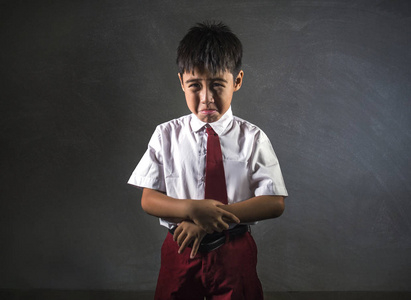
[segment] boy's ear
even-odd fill
[[[178,76],[180,81],[181,87],[183,91],[184,92],[185,92],[184,87],[182,75],[179,73],[178,72]]]
[[[245,73],[241,70],[237,76],[234,81],[234,85],[235,91],[239,90],[241,87],[243,80],[244,74]]]

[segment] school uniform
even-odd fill
[[[207,144],[206,126],[210,126],[218,134],[221,147],[227,191],[228,204],[240,202],[255,196],[266,195],[288,196],[277,157],[267,136],[261,129],[247,121],[234,116],[231,107],[218,121],[208,124],[201,121],[193,114],[184,116],[159,125],[150,139],[147,150],[129,179],[128,183],[137,187],[154,189],[165,193],[171,197],[179,199],[204,199]],[[190,251],[186,249],[182,254],[177,254],[178,244],[172,240],[172,233],[168,233],[162,248],[162,262],[155,299],[204,299],[205,295],[212,299],[262,299],[262,289],[256,272],[257,254],[255,243],[248,229],[248,224],[234,229],[234,224],[230,226],[231,231],[225,233],[226,238],[218,238],[225,241],[215,249],[211,246],[204,245],[194,259],[189,258]],[[177,224],[160,219],[160,224],[166,227],[172,232]],[[214,237],[207,236],[204,240]]]

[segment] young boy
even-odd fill
[[[158,280],[155,299],[237,299],[254,300],[263,299],[262,287],[256,272],[257,248],[248,228],[257,221],[280,216],[284,209],[284,198],[287,194],[278,161],[267,136],[257,127],[233,115],[231,110],[232,94],[241,88],[244,73],[241,69],[242,49],[241,41],[222,23],[203,23],[191,28],[179,45],[177,53],[178,75],[191,114],[159,125],[149,142],[148,149],[131,176],[129,184],[144,188],[141,201],[143,211],[160,218],[160,223],[169,229],[161,251],[161,267]]]

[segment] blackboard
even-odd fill
[[[1,207],[0,288],[10,288],[154,290],[160,262],[159,251],[165,232],[156,219],[145,214],[140,207],[140,191],[125,183],[145,150],[149,139],[157,124],[189,113],[178,81],[175,54],[178,43],[190,26],[207,19],[221,20],[228,24],[244,43],[244,85],[233,99],[233,113],[262,128],[270,138],[279,159],[290,196],[286,199],[286,211],[280,218],[261,222],[252,229],[259,248],[259,272],[265,291],[352,291],[409,290],[411,274],[411,105],[411,6],[409,1],[307,1],[121,1],[2,1],[1,18],[1,104],[1,140],[0,157]]]

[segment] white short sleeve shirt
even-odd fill
[[[205,128],[207,124],[199,120],[194,113],[159,125],[150,139],[147,150],[130,177],[128,183],[137,187],[154,189],[165,193],[171,197],[179,199],[204,199],[205,187],[205,173],[207,134]],[[278,160],[269,140],[263,131],[253,124],[234,116],[233,116],[231,108],[218,121],[209,124],[220,137],[227,188],[228,203],[230,204],[246,200],[254,196],[267,195],[275,195],[288,196]],[[160,223],[169,228],[174,225],[160,218]]]

